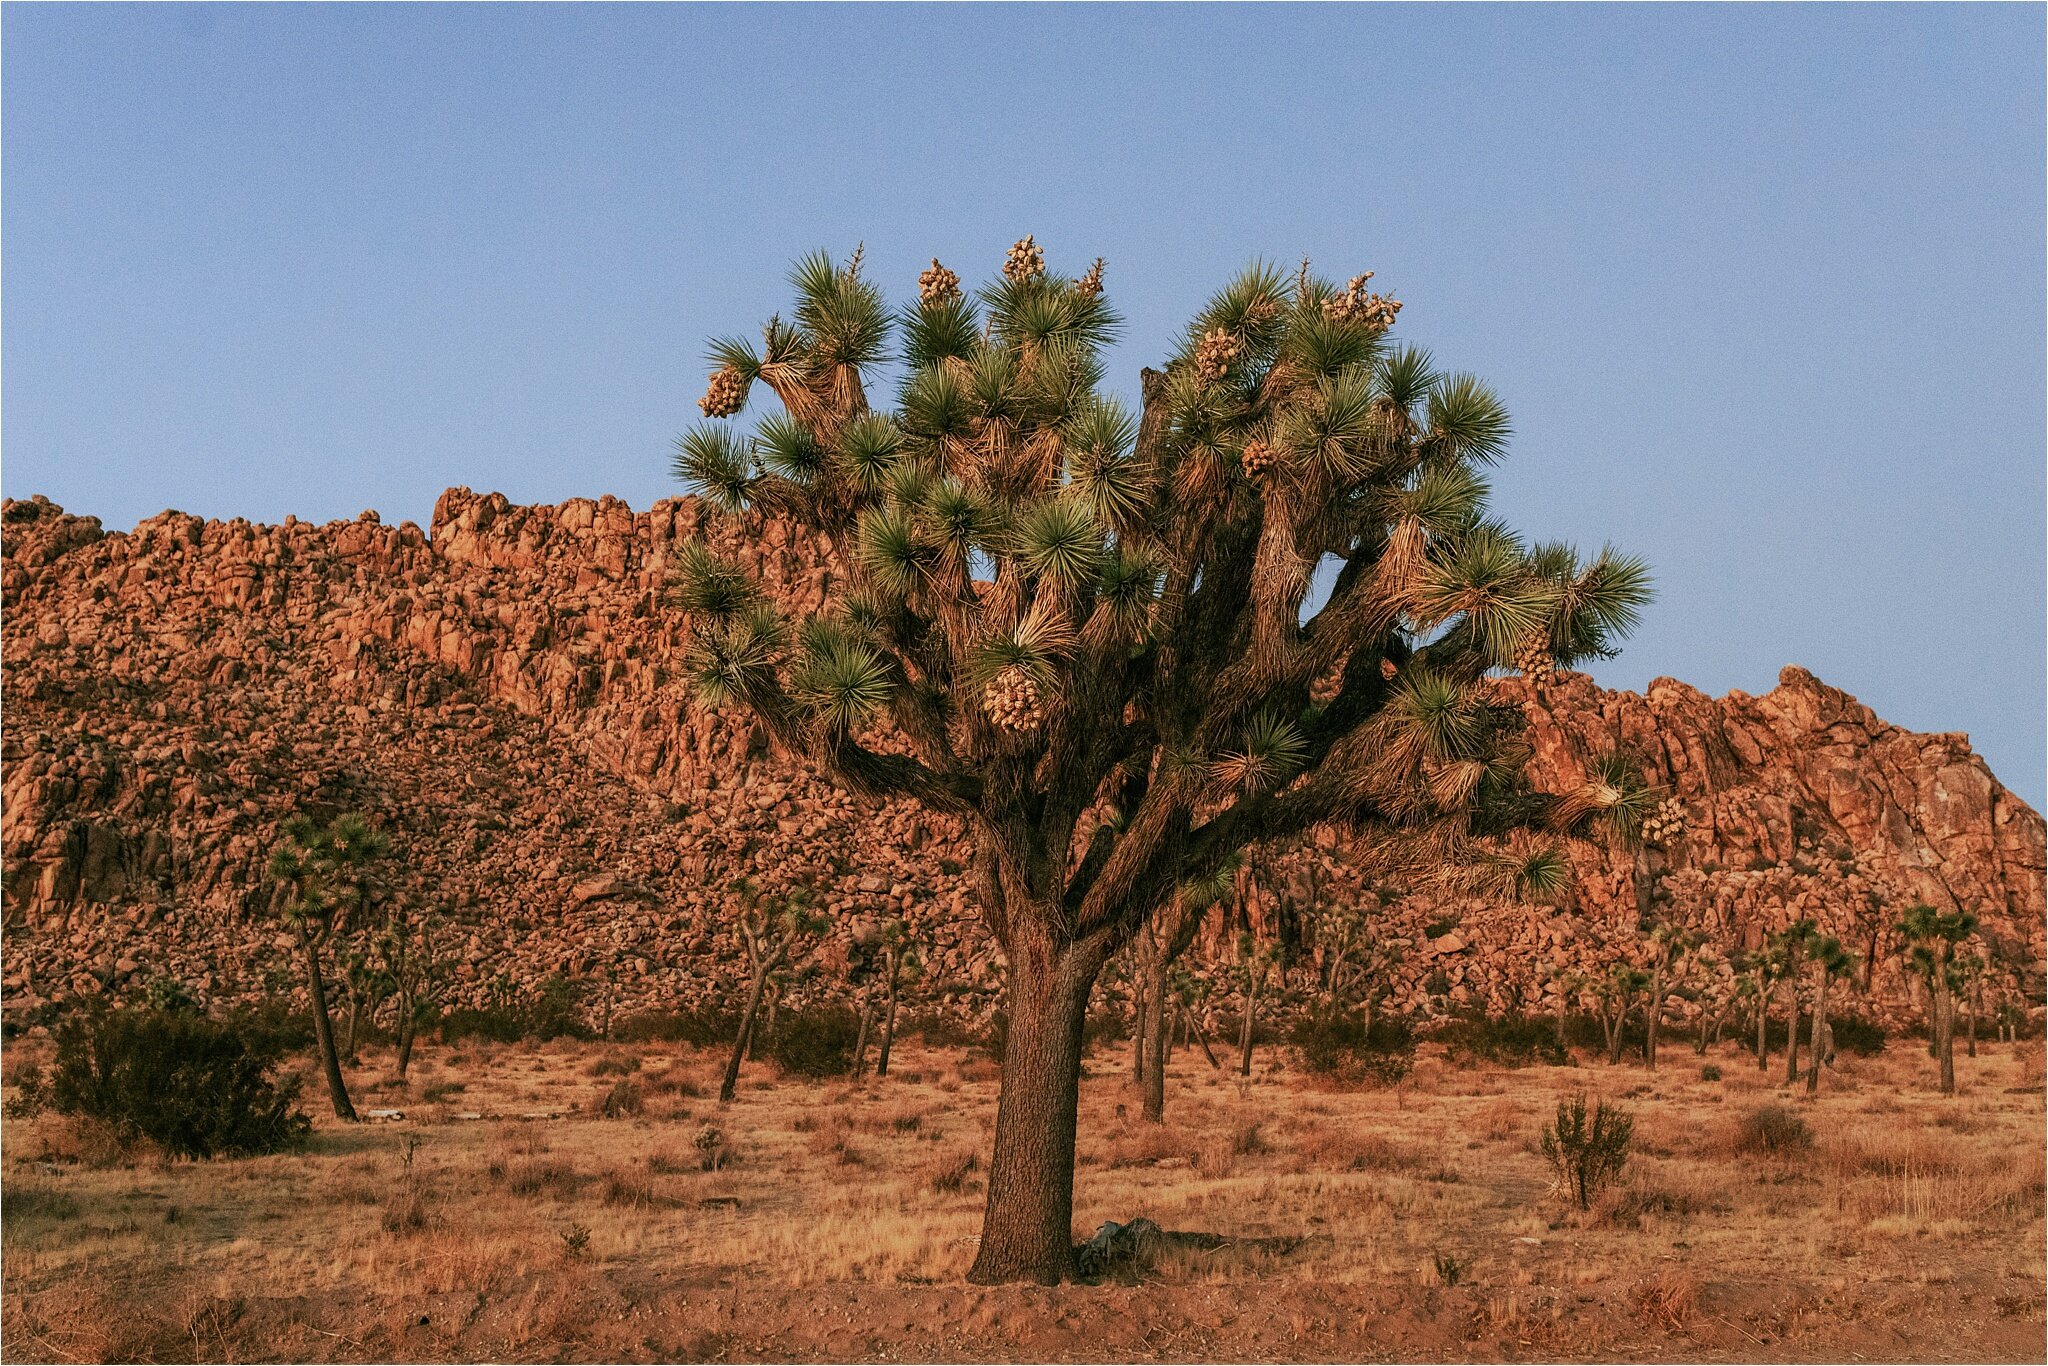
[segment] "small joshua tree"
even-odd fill
[[[1806,1090],[1809,1095],[1817,1094],[1821,1068],[1833,1060],[1832,1036],[1826,1015],[1829,986],[1835,978],[1850,975],[1855,959],[1834,936],[1816,934],[1807,941],[1807,957],[1815,971],[1815,988],[1812,1012],[1811,1057],[1806,1077]]]
[[[1703,942],[1699,935],[1680,925],[1664,922],[1648,927],[1649,962],[1645,1014],[1645,1065],[1652,1072],[1657,1067],[1659,1037],[1667,992],[1674,978],[1679,976],[1691,955],[1697,951]]]
[[[1648,989],[1651,979],[1649,973],[1625,963],[1615,963],[1603,975],[1593,980],[1589,987],[1595,999],[1606,1042],[1608,1063],[1619,1064],[1622,1055],[1627,1021],[1634,1008],[1636,997]]]
[[[741,879],[730,887],[742,904],[738,925],[749,965],[749,988],[736,1039],[720,1087],[719,1100],[722,1105],[735,1099],[741,1065],[752,1044],[755,1024],[769,980],[788,962],[796,948],[817,938],[829,927],[827,918],[809,912],[809,892],[802,890],[781,897],[766,897],[751,880]]]
[[[1784,946],[1773,937],[1750,957],[1745,993],[1753,1003],[1755,1014],[1756,1048],[1759,1071],[1768,1071],[1768,1027],[1771,1003],[1777,984],[1783,980],[1788,970],[1789,956]]]
[[[1582,1211],[1589,1209],[1592,1198],[1625,1168],[1634,1122],[1627,1113],[1600,1100],[1589,1109],[1584,1091],[1559,1102],[1554,1123],[1543,1131],[1541,1148],[1554,1167],[1561,1187]]]
[[[876,1073],[878,1077],[887,1077],[893,1045],[901,990],[904,985],[914,983],[922,976],[923,964],[911,926],[899,917],[883,926],[882,947],[883,962],[882,983],[884,1002]]]
[[[1609,550],[1586,562],[1565,545],[1530,547],[1485,510],[1483,470],[1506,452],[1508,417],[1487,387],[1389,339],[1395,300],[1259,264],[1202,308],[1163,370],[1143,373],[1136,413],[1102,390],[1102,349],[1119,329],[1097,270],[1077,280],[1053,273],[1030,240],[1014,248],[999,280],[972,296],[940,265],[925,273],[917,301],[894,314],[858,266],[814,254],[796,267],[794,320],[771,319],[760,344],[716,342],[704,422],[680,438],[677,472],[730,517],[726,538],[779,516],[843,546],[827,610],[788,622],[747,571],[698,544],[678,554],[674,604],[689,617],[689,671],[706,703],[742,705],[775,737],[859,792],[917,801],[966,824],[979,911],[1006,956],[1008,1031],[983,1226],[972,1281],[1065,1280],[1075,1273],[1071,1221],[1082,1030],[1088,999],[1105,964],[1176,900],[1254,842],[1274,845],[1332,821],[1425,870],[1492,870],[1480,851],[1516,825],[1638,822],[1646,812],[1633,790],[1592,782],[1560,802],[1527,789],[1521,711],[1496,697],[1488,673],[1516,667],[1531,675],[1610,651],[1649,597],[1643,565]],[[903,376],[893,411],[872,408],[868,384],[893,359]],[[735,426],[757,384],[781,402],[748,433]]]
[[[1774,936],[1772,943],[1781,953],[1784,966],[1781,985],[1786,999],[1787,1015],[1787,1061],[1785,1084],[1790,1085],[1798,1081],[1800,988],[1803,955],[1817,934],[1817,927],[1811,919],[1798,919]]]
[[[394,899],[386,922],[376,941],[376,953],[391,985],[396,1043],[395,1076],[402,1082],[407,1076],[418,1031],[433,1024],[451,960],[444,939],[444,923],[438,916],[422,914],[403,899]]]
[[[1904,944],[1909,967],[1927,981],[1930,993],[1930,1035],[1938,1066],[1939,1092],[1953,1095],[1955,1088],[1953,1040],[1955,990],[1960,984],[1955,968],[1959,946],[1975,932],[1976,916],[1964,910],[1943,913],[1923,902],[1908,907],[1897,929]]]
[[[287,821],[267,867],[271,880],[278,886],[280,913],[296,939],[304,965],[317,1042],[334,1113],[339,1118],[353,1122],[358,1117],[346,1089],[327,1000],[321,961],[323,946],[346,934],[353,919],[359,919],[378,891],[374,870],[388,851],[388,838],[360,816],[349,812],[321,826],[303,815]]]
[[[1239,1047],[1239,1075],[1249,1077],[1252,1073],[1255,1022],[1260,1001],[1268,988],[1283,970],[1285,961],[1283,947],[1274,941],[1259,942],[1247,928],[1240,933],[1237,943],[1237,963],[1242,1006]]]

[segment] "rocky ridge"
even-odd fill
[[[619,1011],[701,1003],[729,990],[737,952],[728,884],[810,885],[840,921],[906,914],[930,947],[926,993],[972,1013],[992,1005],[1000,968],[959,873],[968,855],[957,824],[906,804],[859,801],[779,756],[750,723],[695,711],[675,670],[683,638],[660,595],[672,549],[696,535],[757,571],[788,608],[815,608],[832,586],[833,547],[826,539],[770,521],[734,533],[686,498],[636,512],[612,497],[535,507],[452,488],[438,501],[430,529],[378,520],[268,526],[164,513],[121,535],[39,499],[0,504],[0,602],[4,602],[4,1003],[10,1015],[72,992],[122,990],[164,975],[224,1001],[290,988],[262,868],[278,821],[300,806],[363,808],[394,833],[407,884],[461,926],[456,999],[475,1004],[530,991],[551,972],[604,983]],[[1893,917],[1903,897],[1970,906],[2020,991],[2037,995],[2044,952],[2044,825],[1957,736],[1906,733],[1795,666],[1768,695],[1713,698],[1667,678],[1637,696],[1567,673],[1543,688],[1504,681],[1528,714],[1541,786],[1574,784],[1587,757],[1620,745],[1684,803],[1686,833],[1637,861],[1574,846],[1577,888],[1553,909],[1408,897],[1384,908],[1391,999],[1408,1009],[1540,1008],[1559,991],[1548,970],[1635,955],[1640,910],[1661,903],[1732,947],[1803,913],[1860,945]],[[1295,938],[1313,905],[1379,903],[1332,830],[1307,847],[1253,862],[1232,907]],[[1903,981],[1880,967],[1872,1006],[1908,1009]],[[829,950],[816,989],[832,989]]]

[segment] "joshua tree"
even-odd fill
[[[388,976],[395,1008],[396,1054],[395,1075],[401,1081],[407,1077],[418,1029],[431,1025],[439,1010],[439,998],[450,963],[442,938],[443,924],[438,916],[421,916],[401,899],[394,899],[386,925],[378,937],[377,950],[384,973]]]
[[[1915,903],[1907,908],[1897,930],[1906,947],[1908,965],[1927,981],[1931,997],[1930,1032],[1938,1067],[1940,1093],[1953,1095],[1955,1088],[1953,1041],[1955,988],[1959,985],[1955,971],[1958,946],[1975,931],[1976,917],[1963,909],[1944,913],[1925,903]]]
[[[1650,987],[1651,974],[1624,963],[1615,963],[1606,974],[1591,983],[1606,1041],[1608,1063],[1619,1064],[1623,1050],[1626,1021],[1633,1008],[1635,996]]]
[[[1653,1072],[1657,1066],[1658,1043],[1666,993],[1671,981],[1702,942],[1698,935],[1682,927],[1666,922],[1649,927],[1647,934],[1650,948],[1650,963],[1647,982],[1648,996],[1645,1009],[1645,1064]]]
[[[1832,1037],[1826,1016],[1828,988],[1834,977],[1851,974],[1855,958],[1832,936],[1816,934],[1807,942],[1807,955],[1816,970],[1815,992],[1812,1011],[1811,1058],[1806,1080],[1806,1090],[1809,1095],[1816,1094],[1821,1068],[1832,1060]]]
[[[764,897],[755,883],[741,878],[731,886],[742,902],[739,929],[747,952],[750,974],[749,991],[740,1022],[738,1035],[721,1083],[719,1103],[729,1103],[735,1098],[740,1067],[751,1047],[755,1022],[769,978],[784,966],[797,946],[821,934],[829,922],[808,912],[808,891],[801,890],[783,897]]]
[[[1397,302],[1350,286],[1254,265],[1202,309],[1163,371],[1145,371],[1135,414],[1101,390],[1101,348],[1117,331],[1098,265],[1078,280],[1051,274],[1031,238],[1012,248],[1001,279],[972,297],[937,263],[921,277],[919,300],[894,316],[854,260],[809,256],[794,271],[794,320],[771,319],[761,344],[716,342],[706,417],[739,416],[758,381],[782,404],[748,433],[714,420],[681,437],[676,470],[728,518],[726,544],[774,515],[812,530],[840,556],[837,595],[819,615],[789,623],[747,571],[698,543],[678,553],[673,603],[689,617],[689,671],[704,702],[744,705],[773,737],[861,793],[918,801],[967,824],[979,910],[1006,957],[1009,1028],[982,1235],[970,1280],[1059,1282],[1073,1275],[1071,1212],[1082,1020],[1102,966],[1169,904],[1244,848],[1336,821],[1425,867],[1471,867],[1484,840],[1518,823],[1641,820],[1640,794],[1592,782],[1561,802],[1526,790],[1520,713],[1489,688],[1488,671],[1519,665],[1532,674],[1609,651],[1649,597],[1643,565],[1609,550],[1585,563],[1567,546],[1529,547],[1486,511],[1482,470],[1506,452],[1508,417],[1479,380],[1440,373],[1426,352],[1388,343]],[[872,410],[867,385],[889,360],[902,362],[896,409]]]
[[[1252,1072],[1254,1029],[1259,1002],[1266,989],[1283,966],[1282,946],[1274,942],[1260,943],[1248,928],[1240,933],[1237,945],[1238,964],[1242,1002],[1239,1048],[1240,1054],[1240,1075],[1249,1077]]]
[[[1172,967],[1191,944],[1207,912],[1227,894],[1236,875],[1237,860],[1228,860],[1207,877],[1183,885],[1167,907],[1155,914],[1134,939],[1141,1040],[1141,1099],[1144,1118],[1163,1123],[1165,1069],[1175,1015],[1171,987]]]
[[[346,1089],[329,1010],[321,964],[322,948],[330,941],[346,934],[352,918],[363,912],[375,894],[374,868],[388,851],[388,838],[358,814],[339,815],[323,827],[304,815],[287,820],[268,864],[269,877],[280,887],[280,909],[297,942],[305,968],[317,1042],[334,1112],[338,1118],[354,1122],[357,1116]]]
[[[878,1077],[887,1077],[893,1042],[901,987],[907,981],[914,982],[921,976],[923,965],[908,923],[900,918],[889,922],[884,927],[882,943],[884,1006],[876,1072]]]
[[[1768,1026],[1771,1002],[1776,984],[1785,978],[1789,960],[1785,948],[1773,937],[1751,955],[1743,993],[1752,999],[1755,1011],[1756,1051],[1760,1071],[1768,1071]]]
[[[1798,1080],[1799,1034],[1799,992],[1802,956],[1818,930],[1813,920],[1801,918],[1773,936],[1773,945],[1782,952],[1784,965],[1782,979],[1787,1005],[1787,1064],[1785,1084],[1790,1085]]]

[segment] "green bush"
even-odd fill
[[[1299,1052],[1304,1069],[1313,1074],[1364,1085],[1387,1086],[1400,1082],[1412,1068],[1415,1051],[1413,1030],[1403,1018],[1382,1016],[1374,1020],[1369,1030],[1361,1018],[1350,1014],[1337,1015],[1313,1014],[1298,1019],[1291,1033],[1291,1041]]]
[[[1568,1051],[1557,1042],[1555,1020],[1513,1015],[1496,1016],[1476,1016],[1457,1019],[1436,1034],[1451,1061],[1465,1066],[1478,1061],[1510,1069],[1539,1064],[1563,1066],[1572,1063]]]
[[[1555,1121],[1541,1133],[1541,1149],[1556,1171],[1561,1183],[1582,1211],[1589,1208],[1591,1199],[1624,1169],[1632,1136],[1633,1120],[1623,1111],[1604,1102],[1595,1102],[1589,1113],[1586,1095],[1582,1092],[1558,1103]]]
[[[825,1008],[804,1012],[784,1012],[771,1039],[766,1040],[765,1054],[785,1076],[820,1078],[844,1075],[852,1070],[860,1023],[853,1011],[843,1008]]]
[[[15,1114],[34,1114],[46,1109],[63,1115],[81,1115],[106,1124],[125,1141],[147,1139],[172,1155],[199,1158],[267,1154],[299,1145],[311,1129],[307,1116],[296,1107],[301,1080],[295,1075],[271,1079],[283,1051],[274,1040],[187,1009],[96,1009],[72,1017],[57,1028],[53,1070],[29,1069],[20,1079],[20,1098],[11,1106]]]

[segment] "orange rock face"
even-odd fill
[[[459,926],[456,1000],[482,1003],[567,973],[622,1011],[696,1003],[727,991],[738,950],[729,884],[743,875],[767,886],[807,885],[838,918],[908,915],[929,947],[927,982],[970,1011],[993,1004],[1000,973],[961,873],[970,855],[957,824],[909,805],[859,801],[777,754],[745,720],[697,712],[676,672],[683,632],[660,600],[671,552],[697,535],[752,569],[796,612],[822,604],[833,581],[834,546],[784,524],[753,522],[742,537],[684,498],[637,513],[611,497],[532,507],[452,488],[438,501],[430,531],[377,520],[267,526],[162,513],[124,536],[37,498],[0,507],[0,591],[4,591],[4,962],[7,1010],[172,976],[203,997],[229,1000],[290,988],[262,868],[278,822],[304,805],[361,808],[394,834],[400,884]],[[1401,900],[1376,921],[1387,942],[1405,945],[1390,993],[1411,1009],[1538,1008],[1556,999],[1541,968],[1635,954],[1634,922],[1645,905],[1682,909],[1733,947],[1802,912],[1853,935],[1867,891],[1969,906],[2033,992],[2043,956],[2043,825],[1956,736],[1905,733],[1796,667],[1767,696],[1714,698],[1661,678],[1641,697],[1565,674],[1539,692],[1507,681],[1530,718],[1538,785],[1563,788],[1587,755],[1621,744],[1686,803],[1685,836],[1635,862],[1577,847],[1578,888],[1556,908]],[[1267,862],[1239,899],[1249,915],[1295,938],[1316,903],[1379,904],[1333,831]],[[1878,998],[1904,1000],[1896,971],[1875,974]]]

